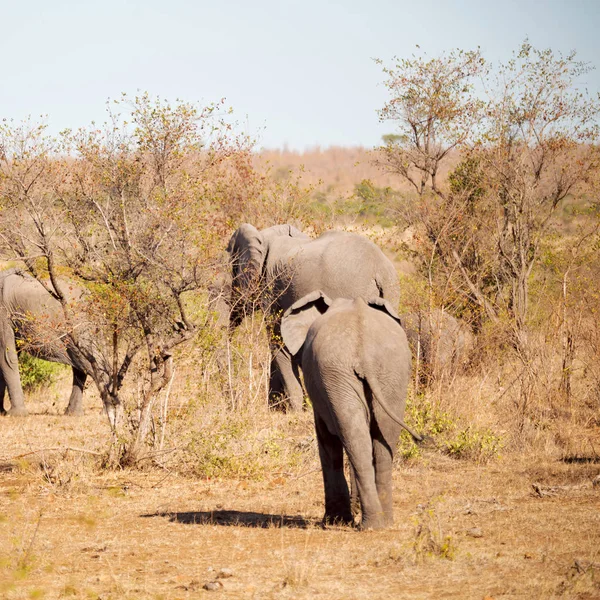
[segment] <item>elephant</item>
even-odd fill
[[[405,428],[417,441],[423,439],[406,426],[403,420],[411,363],[411,354],[408,342],[395,310],[387,300],[377,297],[371,300],[339,298],[332,300],[319,290],[305,296],[285,311],[281,325],[281,333],[284,344],[292,355],[299,355],[307,391],[312,403],[325,491],[325,522],[352,523],[351,496],[343,471],[343,449],[347,454],[355,481],[362,512],[361,529],[378,529],[392,524],[392,463],[401,428]]]
[[[66,414],[71,415],[82,415],[82,397],[87,375],[86,370],[77,357],[63,341],[66,335],[63,310],[60,302],[53,297],[38,280],[16,269],[9,269],[0,273],[0,362],[0,413],[15,416],[23,416],[27,414],[18,366],[18,345],[26,340],[36,342],[28,347],[28,352],[38,358],[69,365],[73,368],[73,386]],[[7,387],[11,405],[7,411],[4,406],[4,396]],[[53,339],[47,340],[49,332]]]
[[[428,312],[419,312],[402,315],[400,319],[407,336],[416,360],[418,375],[421,382],[428,384],[445,376],[453,376],[461,364],[465,362],[474,344],[474,337],[466,324],[460,322],[445,310],[435,309]]]
[[[298,364],[280,342],[280,323],[282,313],[307,294],[320,289],[331,298],[343,297],[384,298],[394,306],[398,305],[400,293],[399,279],[394,266],[377,245],[359,234],[340,231],[329,231],[314,240],[287,223],[258,231],[252,224],[243,224],[232,235],[227,248],[230,258],[232,273],[231,309],[230,324],[234,328],[240,323],[247,311],[258,306],[271,314],[271,373],[269,387],[269,400],[283,399],[291,410],[301,410],[304,398],[299,376]]]

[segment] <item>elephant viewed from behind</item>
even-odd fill
[[[289,352],[300,357],[306,387],[313,406],[325,493],[325,522],[352,522],[350,495],[343,468],[343,449],[347,453],[355,479],[361,506],[363,528],[380,528],[393,523],[392,496],[392,463],[401,428],[405,428],[418,440],[423,439],[411,431],[403,422],[408,381],[410,377],[411,355],[407,339],[394,308],[385,300],[377,297],[367,303],[363,298],[330,300],[322,291],[314,291],[296,302],[284,313],[281,326],[282,338]]]
[[[298,361],[293,360],[288,350],[279,342],[281,314],[304,296],[316,290],[321,290],[330,298],[383,298],[395,307],[399,301],[399,280],[393,264],[374,243],[360,234],[338,231],[326,232],[314,240],[290,225],[278,225],[260,231],[250,224],[243,224],[232,235],[228,247],[232,267],[231,324],[233,328],[240,323],[247,311],[259,307],[271,313],[271,348],[272,356],[269,395],[271,399],[284,396],[292,410],[299,410],[303,404],[303,393],[299,378]]]
[[[73,386],[66,414],[79,415],[83,413],[82,404],[82,396],[87,374],[85,365],[65,342],[67,332],[65,328],[64,315],[61,303],[52,296],[39,281],[17,269],[11,269],[0,272],[0,413],[18,416],[27,415],[18,367],[18,348],[21,343],[27,343],[27,352],[38,358],[69,365],[73,368]],[[4,397],[7,388],[11,406],[7,411],[4,406]]]

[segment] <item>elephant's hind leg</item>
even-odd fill
[[[358,490],[357,486],[356,475],[352,466],[352,465],[348,459],[350,479],[350,492],[351,510],[354,517],[358,516],[360,509],[360,500],[358,494]]]
[[[386,525],[393,525],[392,480],[393,457],[392,451],[379,432],[373,434],[373,448],[375,472],[375,481],[378,495],[384,514],[384,520]]]
[[[360,502],[362,514],[361,527],[365,529],[378,529],[386,526],[385,511],[381,504],[379,497],[374,466],[373,444],[368,424],[362,415],[358,414],[356,420],[344,435],[344,444],[355,475],[356,488]]]
[[[66,415],[77,416],[83,415],[83,408],[82,404],[83,392],[87,376],[84,372],[74,367],[73,368],[73,385],[69,403],[65,412]]]
[[[340,523],[349,524],[354,522],[350,508],[350,496],[343,468],[343,448],[341,440],[335,435],[330,433],[325,422],[315,413],[315,425],[321,462],[325,493],[325,508],[324,523],[329,524]]]

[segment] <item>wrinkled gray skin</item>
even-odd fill
[[[305,384],[313,407],[325,492],[325,522],[352,522],[350,495],[343,469],[343,449],[347,454],[355,476],[362,515],[361,528],[382,528],[393,523],[392,498],[392,463],[401,428],[406,428],[403,419],[408,381],[410,376],[411,356],[407,339],[394,309],[386,300],[376,299],[368,304],[360,298],[352,300],[341,298],[331,300],[317,290],[297,302],[283,315],[281,327],[282,340],[292,354],[300,354]]]
[[[82,395],[87,375],[71,351],[66,347],[61,337],[60,326],[64,319],[61,304],[49,294],[37,280],[13,268],[0,273],[0,414],[23,416],[27,414],[20,378],[18,364],[17,341],[23,337],[34,336],[31,329],[36,319],[40,319],[46,329],[51,329],[56,322],[56,341],[44,343],[34,351],[28,351],[38,358],[69,365],[73,367],[73,386],[66,414],[73,415],[82,415]],[[4,409],[4,398],[7,388],[11,406],[9,410]]]
[[[290,225],[279,225],[259,231],[250,224],[243,224],[231,237],[228,248],[232,266],[231,326],[236,327],[247,312],[257,305],[253,302],[258,296],[262,308],[274,315],[271,339],[277,340],[280,335],[280,315],[302,297],[316,290],[321,290],[330,298],[342,297],[372,299],[383,298],[396,307],[399,301],[399,281],[394,266],[374,243],[359,234],[337,231],[327,232],[314,240]],[[303,403],[303,393],[299,378],[298,361],[293,360],[286,348],[273,342],[269,397],[273,399],[284,397],[292,410],[301,410]]]
[[[460,322],[446,311],[438,309],[427,312],[411,313],[400,317],[401,322],[411,346],[415,362],[418,367],[420,378],[423,383],[430,383],[445,376],[452,377],[462,363],[466,362],[468,355],[474,344],[474,337],[466,324]]]

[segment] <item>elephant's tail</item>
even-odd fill
[[[417,433],[407,426],[401,418],[397,416],[391,408],[387,404],[381,389],[376,379],[365,375],[364,379],[370,388],[374,399],[391,419],[407,431],[413,438],[417,442],[421,442],[425,441],[425,437]]]

